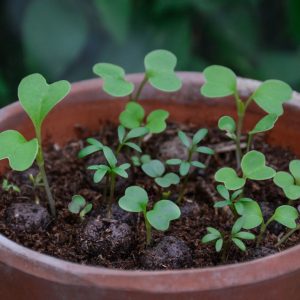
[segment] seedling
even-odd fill
[[[276,185],[283,189],[283,191],[286,196],[289,200],[298,200],[300,197],[300,160],[292,160],[289,165],[289,169],[290,173],[282,171],[276,173],[276,174],[273,180]]]
[[[185,147],[187,147],[188,151],[188,155],[186,160],[182,160],[177,158],[167,160],[166,163],[169,165],[179,165],[179,174],[183,177],[185,177],[179,196],[176,203],[181,203],[184,196],[188,181],[189,174],[192,166],[198,168],[202,169],[206,167],[203,163],[199,162],[200,161],[193,160],[193,153],[201,153],[209,155],[215,154],[213,150],[207,147],[203,146],[197,146],[204,138],[208,133],[207,129],[199,129],[194,135],[191,142],[186,134],[182,131],[178,131],[178,136],[181,141]]]
[[[172,185],[177,185],[180,181],[180,179],[178,175],[172,172],[165,173],[165,167],[164,165],[161,161],[157,160],[149,160],[151,161],[147,162],[142,165],[142,169],[149,177],[154,178],[155,183],[161,187],[163,188],[167,188],[171,186]]]
[[[240,142],[241,142],[241,137],[245,115],[249,106],[253,101],[263,110],[272,116],[262,120],[256,125],[256,129],[250,133],[248,140],[248,150],[250,150],[253,134],[261,130],[262,127],[264,132],[272,128],[277,119],[273,115],[280,116],[283,114],[283,103],[289,100],[292,94],[292,90],[290,86],[283,82],[278,80],[268,80],[264,82],[245,100],[240,97],[238,92],[236,75],[231,69],[222,66],[214,65],[206,68],[203,73],[206,81],[201,90],[202,95],[211,98],[225,97],[233,95],[235,100],[238,120],[236,125],[234,120],[228,116],[224,116],[220,119],[219,124],[220,129],[225,130],[228,136],[236,142],[236,149],[237,165],[238,169],[240,166],[242,154]]]
[[[138,186],[132,186],[127,188],[123,197],[119,199],[119,205],[122,209],[126,211],[131,212],[143,213],[144,218],[145,222],[146,234],[146,241],[148,246],[151,242],[151,226],[157,230],[164,231],[168,229],[171,221],[179,218],[181,213],[179,207],[173,202],[169,200],[161,200],[156,202],[152,210],[147,210],[149,200],[147,192],[142,188]]]
[[[216,252],[223,252],[222,259],[225,262],[227,258],[230,245],[232,243],[236,246],[242,251],[246,251],[246,246],[244,242],[241,240],[253,240],[255,239],[255,235],[249,232],[243,231],[241,231],[241,222],[237,221],[234,225],[231,230],[230,234],[222,233],[218,230],[212,227],[207,227],[207,229],[208,233],[201,239],[202,243],[207,243],[214,242],[215,244],[215,248]]]
[[[151,156],[146,154],[142,155],[140,157],[136,156],[132,156],[131,158],[132,162],[135,167],[139,167],[143,164],[147,163],[151,161]]]
[[[242,177],[239,177],[236,171],[232,168],[226,167],[222,168],[216,172],[215,176],[215,180],[224,184],[227,190],[237,190],[243,188],[245,184],[247,179],[254,180],[264,180],[273,178],[276,174],[275,170],[270,167],[266,166],[266,162],[265,157],[262,153],[255,150],[252,150],[244,155],[241,162],[241,169],[243,174]]]
[[[97,183],[101,182],[104,177],[107,176],[110,187],[110,193],[108,207],[108,218],[111,218],[112,213],[111,209],[114,198],[116,178],[118,175],[124,178],[128,178],[128,174],[126,170],[131,167],[129,163],[125,163],[121,165],[117,166],[117,159],[112,150],[106,146],[102,146],[102,150],[107,161],[108,165],[101,164],[99,165],[93,165],[88,167],[88,170],[92,170],[95,171],[93,178],[94,182]],[[104,191],[104,195],[106,199],[106,191]]]
[[[7,192],[12,191],[18,193],[20,193],[20,188],[16,185],[12,183],[10,183],[7,179],[3,179],[2,185],[2,189]]]
[[[80,195],[75,195],[72,197],[72,201],[69,203],[68,208],[69,211],[74,214],[79,215],[82,221],[83,220],[87,214],[91,211],[93,206],[91,203],[87,203],[84,197]]]
[[[23,171],[29,168],[33,163],[35,159],[38,166],[42,177],[49,204],[50,210],[53,216],[56,216],[55,202],[53,198],[46,174],[45,170],[45,166],[42,149],[42,136],[41,134],[43,121],[51,110],[70,92],[70,84],[66,81],[59,81],[49,85],[41,74],[33,74],[24,78],[19,85],[18,90],[18,95],[21,105],[30,118],[34,126],[36,137],[28,142],[18,131],[10,130],[5,131],[0,134],[0,143],[2,147],[0,151],[0,159],[8,158],[11,169],[18,171]]]

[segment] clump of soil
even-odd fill
[[[7,171],[4,177],[21,188],[21,194],[0,189],[0,233],[12,240],[36,251],[77,263],[124,269],[150,269],[197,268],[246,261],[272,254],[297,244],[300,240],[300,233],[296,232],[280,249],[275,247],[278,240],[287,230],[273,221],[268,229],[261,245],[257,248],[254,241],[247,241],[247,251],[242,252],[232,245],[226,262],[222,261],[221,255],[216,253],[213,244],[202,244],[201,239],[206,233],[206,227],[211,226],[228,233],[234,221],[228,210],[213,208],[214,203],[220,199],[215,189],[214,173],[223,166],[235,167],[235,154],[230,141],[217,129],[210,129],[203,145],[214,148],[217,153],[213,156],[199,155],[199,160],[208,166],[205,170],[196,169],[190,177],[185,196],[181,206],[182,218],[172,222],[168,232],[153,231],[151,246],[146,247],[144,222],[142,214],[123,212],[116,203],[112,206],[112,219],[107,220],[107,205],[105,201],[103,184],[95,185],[91,179],[91,175],[86,169],[89,164],[103,164],[103,157],[97,154],[85,159],[78,159],[78,153],[84,145],[86,137],[94,137],[113,148],[117,147],[117,126],[112,124],[104,124],[99,132],[91,133],[86,130],[79,130],[80,136],[63,147],[49,141],[45,148],[46,167],[53,194],[56,201],[57,217],[53,220],[49,215],[43,188],[32,188],[29,174],[36,175],[37,168],[33,166],[29,171],[22,173]],[[144,154],[148,154],[153,158],[165,159],[178,157],[185,159],[185,153],[176,139],[177,129],[190,133],[189,138],[199,129],[191,124],[185,125],[169,124],[165,132],[158,135],[154,135],[142,145]],[[262,208],[265,218],[271,215],[279,205],[287,204],[287,200],[280,189],[273,184],[271,179],[261,182],[249,181],[245,189],[245,195],[258,201]],[[115,196],[116,202],[124,193],[126,188],[131,185],[138,185],[146,189],[150,198],[149,209],[161,196],[161,190],[154,184],[153,180],[145,175],[139,167],[132,167],[129,179],[118,183]],[[288,170],[289,160],[296,159],[295,155],[288,150],[268,145],[263,135],[254,140],[254,147],[266,155],[268,165],[278,170]],[[84,221],[68,212],[68,204],[75,193],[84,196],[87,201],[93,204],[93,210],[86,216]],[[137,154],[125,149],[119,163],[130,162],[130,156]],[[175,201],[180,191],[180,186],[170,188],[171,194],[169,199]],[[34,203],[40,201],[40,206]],[[181,154],[175,152],[179,149]],[[167,171],[172,170],[167,166]]]

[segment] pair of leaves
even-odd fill
[[[4,191],[9,192],[11,190],[15,192],[19,193],[21,192],[20,188],[16,185],[12,183],[8,182],[7,178],[6,180],[5,178],[2,183],[2,188]]]
[[[198,161],[192,161],[190,162],[179,159],[170,159],[166,161],[166,164],[171,165],[179,165],[179,173],[181,176],[185,176],[189,173],[190,169],[192,166],[203,169],[204,168],[206,168],[206,166],[202,163]]]
[[[166,188],[172,185],[177,185],[180,181],[180,179],[178,175],[172,172],[164,174],[165,172],[165,167],[163,163],[161,161],[157,160],[150,160],[150,161],[143,164],[142,166],[142,170],[149,176],[153,178],[158,185],[164,188]]]
[[[254,150],[252,150],[244,155],[241,162],[241,167],[243,174],[243,178],[239,177],[234,169],[227,167],[222,168],[216,172],[215,177],[216,182],[222,182],[228,190],[236,190],[241,188],[245,185],[246,179],[257,180],[264,180],[269,179],[274,177],[276,173],[275,170],[270,167],[266,166],[266,162],[265,157],[262,153]]]
[[[91,203],[87,203],[85,199],[85,198],[80,195],[75,195],[72,197],[72,201],[68,204],[68,209],[71,213],[78,214],[79,214],[80,218],[82,218],[83,219],[87,213],[88,213],[92,210],[92,206],[93,207]]]
[[[164,50],[155,50],[146,55],[144,62],[145,68],[145,75],[150,84],[155,88],[163,91],[170,92],[176,91],[180,89],[182,84],[180,80],[174,71],[177,61],[175,55],[168,51]],[[132,93],[134,89],[134,84],[126,80],[124,69],[116,65],[105,63],[98,63],[93,68],[93,72],[103,79],[103,90],[107,93],[113,96],[118,97],[126,96]]]
[[[99,151],[102,151],[104,146],[102,143],[93,138],[88,138],[87,141],[87,143],[90,145],[84,148],[79,151],[78,156],[80,158],[82,158]]]
[[[169,200],[161,200],[156,202],[152,210],[147,211],[148,200],[149,201],[147,192],[142,188],[138,186],[132,186],[127,188],[123,197],[119,199],[119,206],[126,211],[133,212],[142,212],[147,219],[151,226],[158,230],[164,231],[168,229],[171,221],[179,218],[181,213],[179,207],[173,202]]]
[[[151,161],[151,159],[150,155],[145,154],[143,155],[139,156],[141,157],[136,156],[132,156],[131,159],[134,166],[138,167],[142,165],[143,164],[147,163]]]
[[[276,185],[283,189],[284,192],[288,199],[292,200],[296,200],[300,198],[300,160],[294,160],[289,163],[289,169],[290,173],[282,171],[276,173],[276,174],[273,180]]]
[[[182,131],[180,131],[178,132],[178,136],[181,141],[185,147],[186,147],[190,150],[197,152],[208,154],[212,154],[214,153],[213,150],[207,147],[197,147],[198,144],[205,138],[208,133],[208,130],[205,128],[201,128],[194,134],[192,140]]]
[[[230,195],[229,191],[228,191],[224,185],[218,185],[217,188],[218,193],[221,195],[224,200],[216,202],[214,205],[214,207],[219,208],[226,206],[232,206],[234,201],[235,200],[242,194],[243,190],[237,190]]]
[[[126,106],[124,111],[120,114],[119,118],[120,122],[125,128],[132,129],[142,126],[145,116],[145,112],[142,106],[135,102],[129,102]],[[163,132],[166,128],[166,120],[169,116],[168,112],[164,110],[159,109],[153,111],[147,116],[146,121],[145,128],[147,128],[150,133],[159,133]]]
[[[267,80],[260,85],[254,92],[251,97],[256,103],[262,109],[269,114],[274,114],[278,116],[283,115],[283,103],[291,99],[292,94],[292,90],[290,86],[282,81],[276,80]],[[201,88],[201,92],[204,96],[213,98],[220,97],[224,97],[237,94],[237,80],[236,76],[234,72],[228,68],[222,66],[214,65],[206,68],[203,72],[205,80],[205,84]]]

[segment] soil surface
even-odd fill
[[[216,151],[214,156],[199,155],[199,160],[208,166],[203,170],[195,169],[190,177],[186,193],[181,208],[182,215],[180,219],[172,222],[169,230],[165,232],[152,231],[152,244],[146,247],[143,217],[135,213],[124,212],[116,203],[112,208],[112,219],[107,219],[107,208],[104,195],[104,182],[96,185],[92,182],[93,173],[87,170],[87,165],[104,163],[101,153],[81,160],[76,155],[86,144],[85,139],[92,136],[101,140],[103,144],[116,148],[117,138],[117,127],[112,124],[106,124],[96,133],[91,133],[84,129],[77,128],[78,140],[69,142],[66,146],[61,147],[49,141],[45,148],[46,167],[53,194],[56,201],[57,216],[55,220],[49,215],[43,187],[33,187],[28,175],[36,176],[37,170],[35,166],[23,173],[8,171],[4,177],[21,188],[21,192],[5,191],[0,188],[0,233],[20,244],[39,252],[77,263],[124,269],[168,269],[195,268],[247,261],[276,253],[299,243],[300,239],[299,231],[292,235],[286,243],[278,248],[274,247],[278,240],[287,231],[284,227],[274,222],[270,225],[260,246],[256,248],[255,241],[247,241],[247,251],[242,252],[232,244],[226,259],[215,252],[213,244],[202,244],[201,239],[206,233],[206,227],[211,226],[228,233],[233,225],[233,217],[227,209],[214,209],[213,203],[221,199],[215,191],[214,172],[224,166],[235,167],[235,153],[230,141],[217,129],[210,129],[208,135],[201,145],[213,147]],[[144,154],[150,154],[152,158],[167,159],[177,155],[181,157],[185,153],[177,137],[177,130],[181,129],[191,135],[199,129],[192,125],[180,125],[170,124],[164,133],[147,137],[142,146]],[[250,181],[246,185],[245,195],[258,201],[266,218],[272,214],[277,206],[288,203],[280,189],[273,184],[271,179],[262,182]],[[150,207],[160,198],[161,192],[152,179],[146,176],[139,167],[132,167],[128,181],[122,179],[117,182],[115,196],[116,201],[123,195],[126,187],[134,184],[144,187],[148,192],[150,200]],[[254,148],[266,154],[267,164],[278,170],[288,170],[289,161],[297,157],[288,150],[268,145],[264,136],[258,136],[254,142]],[[75,193],[84,196],[87,201],[93,204],[93,209],[83,220],[68,211],[68,204]],[[169,199],[174,200],[179,196],[179,187],[171,186]],[[129,161],[133,152],[125,150],[120,158],[121,163]],[[173,154],[169,157],[168,148]]]

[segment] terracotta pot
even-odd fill
[[[68,299],[72,300],[83,299],[121,299],[228,299],[232,300],[241,299],[300,299],[300,245],[278,254],[246,263],[201,269],[170,271],[121,271],[81,265],[67,262],[32,251],[13,242],[0,235],[0,299],[6,300],[15,299],[52,299]],[[79,124],[95,130],[104,120],[116,120],[124,105],[124,100],[113,100],[101,91],[101,80],[90,80],[74,84],[71,93],[48,117],[44,127],[44,137],[51,135],[54,141],[62,144],[75,137],[74,125]],[[191,121],[201,126],[215,126],[219,117],[224,114],[235,115],[234,101],[230,98],[212,100],[201,97],[199,89],[204,79],[200,73],[179,73],[184,83],[181,91],[173,94],[167,94],[156,91],[147,85],[143,93],[143,104],[147,110],[158,108],[168,109],[172,121],[183,122]],[[300,108],[299,95],[295,93],[294,98],[285,108],[286,112],[268,138],[270,143],[287,147],[300,155]],[[33,129],[27,117],[18,104],[15,103],[0,110],[0,130],[18,129],[28,137],[33,136]],[[240,79],[239,85],[242,95],[246,96],[257,86],[258,82],[250,80]],[[254,106],[249,111],[246,126],[252,125],[263,113]],[[138,74],[129,76],[136,84],[141,81],[142,75]]]

